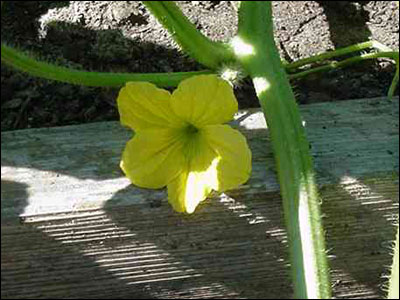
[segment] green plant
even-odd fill
[[[2,43],[1,50],[1,58],[3,62],[15,68],[43,78],[76,84],[92,86],[113,86],[120,87],[130,81],[143,81],[152,83],[160,87],[176,86],[182,81],[197,75],[227,73],[230,80],[238,80],[237,73],[249,76],[252,80],[270,131],[281,191],[288,234],[293,283],[296,298],[331,298],[330,282],[318,192],[309,147],[289,79],[298,79],[309,74],[347,66],[361,61],[383,57],[396,61],[396,73],[388,92],[389,97],[393,96],[399,77],[399,53],[373,41],[359,44],[318,55],[291,63],[282,63],[273,36],[272,10],[270,1],[256,1],[242,2],[239,8],[239,25],[238,34],[228,43],[213,42],[199,32],[182,13],[175,3],[168,1],[145,1],[145,5],[169,32],[182,49],[186,53],[208,68],[208,70],[192,72],[136,74],[124,73],[104,73],[75,70],[43,62]],[[338,62],[330,60],[338,57],[368,49],[372,49],[376,51],[351,57]],[[318,62],[319,66],[312,66]]]
[[[388,299],[399,299],[399,225],[397,225],[397,232],[396,239],[393,252],[393,262],[391,268],[391,274],[389,280]]]

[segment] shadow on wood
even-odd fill
[[[105,298],[290,298],[291,291],[286,252],[286,240],[278,185],[274,173],[274,164],[262,113],[252,110],[238,115],[234,124],[246,135],[253,153],[253,173],[249,182],[237,189],[204,201],[195,214],[187,216],[174,213],[167,203],[165,190],[147,190],[133,187],[118,169],[119,156],[130,134],[113,122],[45,129],[24,130],[2,133],[2,296],[8,298],[66,298],[70,297]],[[320,189],[332,271],[335,296],[339,298],[359,297],[366,298],[382,297],[382,275],[390,261],[388,243],[394,236],[393,217],[398,211],[398,102],[385,99],[365,100],[317,104],[301,107],[315,162]]]

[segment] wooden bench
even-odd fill
[[[257,110],[241,111],[233,124],[246,135],[253,152],[253,172],[249,182],[237,189],[208,199],[190,216],[174,213],[167,202],[165,190],[147,190],[132,186],[119,169],[120,154],[131,133],[120,126],[118,121],[52,128],[19,130],[1,133],[1,212],[2,216],[1,247],[1,298],[130,298],[290,298],[292,293],[286,249],[287,248],[281,201],[267,130],[262,114]],[[320,187],[335,298],[382,298],[384,277],[391,262],[390,245],[395,233],[393,224],[398,213],[399,129],[399,111],[398,98],[391,100],[381,98],[306,105],[300,107],[311,146]]]

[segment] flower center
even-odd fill
[[[184,129],[184,150],[186,158],[187,158],[189,162],[193,157],[197,156],[200,150],[199,143],[201,141],[201,137],[199,129],[195,126],[189,123],[188,122],[186,126]]]
[[[186,126],[186,130],[187,134],[191,134],[189,135],[196,134],[199,130],[199,129],[193,125],[189,123],[187,127]]]

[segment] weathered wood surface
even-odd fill
[[[193,216],[175,214],[167,204],[165,191],[146,190],[133,187],[118,168],[120,153],[131,134],[115,122],[100,123],[45,129],[35,129],[1,133],[1,202],[2,224],[1,248],[2,298],[273,298],[291,298],[291,290],[281,203],[266,127],[260,112],[253,110],[239,114],[235,124],[247,137],[253,152],[253,173],[249,182],[238,189],[205,201]],[[335,297],[342,298],[373,298],[382,296],[383,275],[390,262],[390,241],[394,236],[393,220],[398,211],[398,172],[399,166],[398,99],[375,99],[316,104],[300,107],[311,144],[321,192]]]

